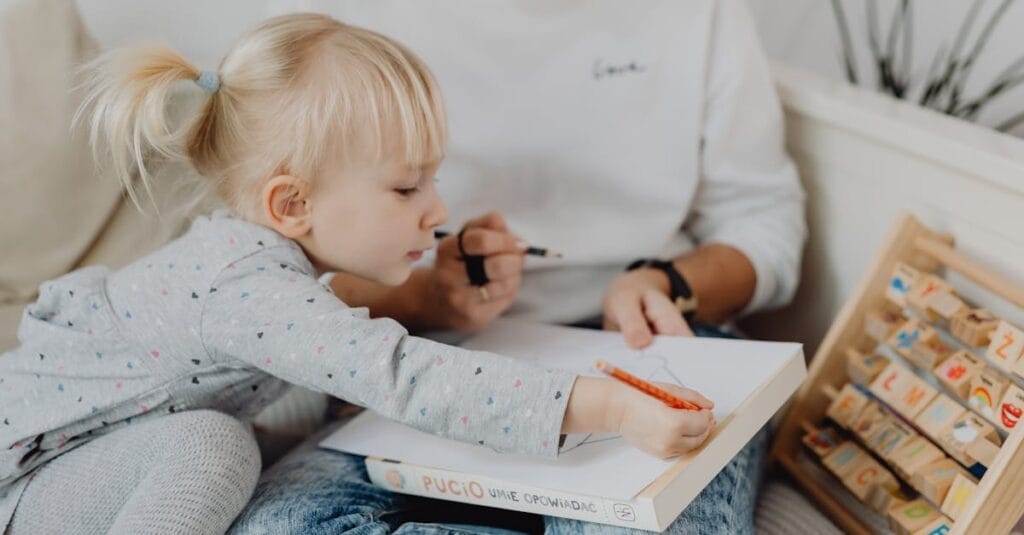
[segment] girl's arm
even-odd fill
[[[213,281],[214,291],[202,292],[202,336],[208,353],[195,374],[239,366],[243,362],[284,380],[373,409],[385,417],[425,431],[462,441],[486,445],[496,450],[555,457],[565,409],[576,378],[571,372],[542,369],[529,363],[484,352],[469,351],[409,335],[401,325],[390,319],[368,319],[365,309],[350,309],[323,285],[296,258],[297,251],[287,247],[269,247],[257,254],[234,262]]]

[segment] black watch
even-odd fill
[[[674,266],[672,262],[658,259],[638,259],[629,264],[626,271],[631,271],[636,269],[648,267],[660,270],[666,274],[669,280],[670,287],[669,296],[676,307],[688,322],[692,322],[698,306],[698,301],[685,279]]]

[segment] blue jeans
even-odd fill
[[[490,534],[541,533],[553,535],[646,533],[634,530],[557,517],[541,516],[393,493],[370,484],[362,457],[315,447],[329,430],[325,430],[308,440],[262,475],[251,501],[236,520],[229,534],[339,534],[427,533],[444,534],[486,533]],[[674,534],[713,533],[753,533],[753,511],[767,443],[767,431],[762,429],[697,496],[665,532]],[[718,329],[695,326],[697,336],[730,337]]]

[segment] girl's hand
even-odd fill
[[[617,417],[618,431],[628,443],[645,452],[660,458],[668,458],[683,454],[698,447],[703,444],[716,424],[712,410],[714,404],[695,391],[666,383],[657,383],[657,386],[681,398],[692,402],[703,408],[699,411],[671,408],[659,400],[629,387],[618,392],[618,400],[611,408],[621,408]]]
[[[516,300],[522,277],[524,253],[527,244],[510,232],[502,214],[493,212],[467,222],[462,242],[467,254],[485,256],[484,269],[489,281],[486,285],[479,287],[471,285],[459,249],[457,235],[447,236],[439,242],[435,264],[431,274],[430,290],[433,294],[437,313],[441,315],[441,323],[453,329],[468,331],[481,329],[498,317]]]
[[[673,394],[696,404],[702,408],[698,411],[670,408],[661,401],[613,379],[581,376],[577,378],[569,398],[561,429],[562,433],[588,433],[617,432],[634,447],[660,458],[676,456],[700,446],[708,437],[716,422],[712,413],[713,403],[695,391],[670,384],[658,383],[659,387]]]
[[[604,297],[603,307],[604,329],[621,331],[628,345],[633,348],[644,348],[652,342],[654,334],[685,336],[693,336],[693,332],[668,296],[669,290],[668,277],[660,271],[650,268],[641,268],[621,274],[609,285]]]

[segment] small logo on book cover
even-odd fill
[[[633,507],[627,504],[614,504],[613,511],[616,518],[620,520],[632,522],[636,521],[636,517]]]
[[[392,488],[399,489],[404,489],[405,485],[405,479],[403,475],[396,470],[392,469],[385,472],[385,477],[387,482]]]

